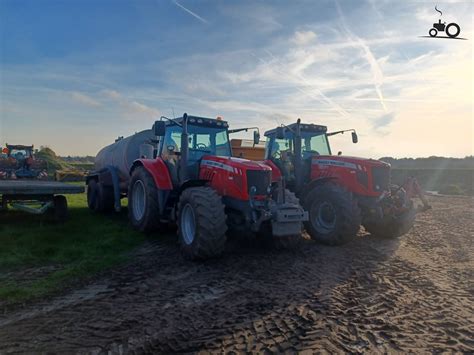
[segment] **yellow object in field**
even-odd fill
[[[55,180],[58,181],[72,182],[77,181],[85,181],[86,173],[85,171],[77,170],[59,170],[55,172]]]
[[[232,139],[231,142],[232,151],[232,155],[235,157],[251,160],[259,161],[264,160],[265,152],[265,142],[260,142],[259,144],[255,145],[252,140],[240,139]]]

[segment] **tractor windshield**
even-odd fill
[[[327,138],[325,134],[314,135],[314,132],[302,132],[302,155],[303,159],[310,157],[314,155],[330,155],[331,153]]]
[[[301,132],[302,140],[301,144],[302,146],[302,158],[305,159],[315,155],[330,155],[331,153],[327,138],[325,134],[316,134],[313,132],[305,132]],[[294,133],[287,131],[284,138],[280,139],[273,137],[267,141],[267,149],[270,153],[270,159],[273,158],[279,159],[283,157],[283,159],[294,154]]]
[[[24,149],[22,149],[12,148],[9,153],[9,155],[17,160],[22,160],[27,158],[31,156],[31,151]]]
[[[231,150],[228,135],[227,128],[223,127],[212,127],[201,125],[196,125],[188,124],[189,144],[189,161],[198,161],[203,155],[231,156]],[[182,127],[175,125],[167,127],[162,150],[162,157],[165,158],[169,155],[178,155],[181,151],[181,141]]]

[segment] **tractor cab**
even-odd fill
[[[228,134],[228,123],[222,120],[192,116],[187,116],[166,121],[157,121],[154,127],[155,131],[155,135],[161,137],[156,154],[163,159],[169,170],[172,181],[174,186],[179,186],[181,181],[194,180],[199,178],[199,169],[202,158],[207,155],[227,157],[231,156],[231,149]]]
[[[25,161],[29,158],[33,158],[33,145],[29,146],[21,145],[11,145],[7,144],[6,147],[7,158],[12,158],[19,162],[21,162]]]
[[[296,171],[300,165],[305,181],[310,180],[311,162],[313,157],[322,155],[326,156],[331,154],[331,150],[327,136],[327,126],[311,124],[300,124],[299,122],[283,127],[279,127],[266,132],[267,141],[266,145],[265,158],[277,166],[284,177],[290,189],[297,184],[297,176]],[[301,140],[295,138],[301,136]]]

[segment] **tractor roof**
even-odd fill
[[[25,145],[16,145],[6,144],[6,147],[11,150],[11,149],[26,150],[31,150],[35,147],[32,145],[29,146]]]
[[[216,119],[203,117],[195,116],[188,115],[188,124],[197,125],[201,125],[211,127],[223,127],[228,128],[228,122],[221,119]],[[178,123],[180,123],[183,121],[183,117],[179,117],[172,120]],[[170,125],[173,124],[169,121],[167,121],[166,125]]]
[[[301,123],[300,127],[303,132],[327,133],[327,126],[313,124],[311,123],[309,124]],[[264,135],[266,136],[270,136],[276,134],[276,129],[271,129],[273,130],[266,131]],[[297,123],[293,123],[291,124],[284,127],[286,127],[292,130],[296,129],[296,127]]]

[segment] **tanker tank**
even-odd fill
[[[150,143],[155,137],[151,128],[134,134],[128,137],[119,139],[114,143],[105,147],[99,151],[95,159],[95,170],[98,171],[109,166],[116,168],[119,174],[120,180],[128,180],[130,169],[134,161],[140,157],[140,148],[141,144]]]

